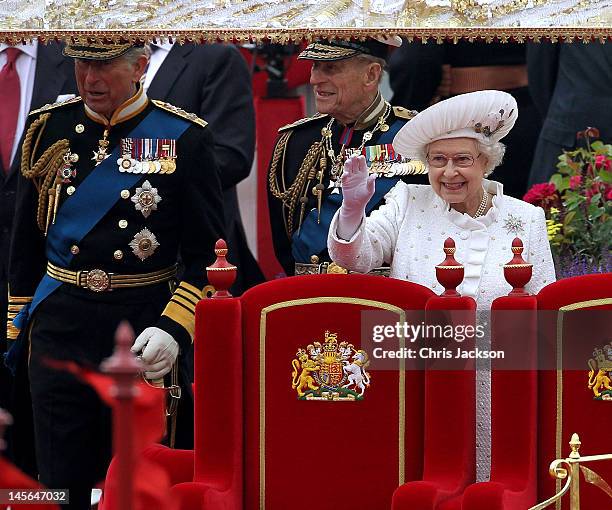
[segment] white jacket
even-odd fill
[[[457,212],[438,196],[429,185],[411,185],[400,182],[385,195],[386,203],[372,213],[348,242],[336,236],[338,213],[333,217],[328,237],[328,248],[331,259],[340,265],[351,270],[365,273],[386,263],[391,265],[391,277],[408,280],[428,287],[438,294],[444,290],[436,279],[435,266],[444,260],[443,243],[446,238],[452,237],[456,244],[455,259],[465,266],[464,282],[456,289],[463,295],[474,297],[479,308],[488,308],[494,299],[508,294],[512,289],[503,276],[503,265],[512,259],[511,244],[513,239],[518,236],[524,243],[523,258],[533,264],[533,276],[525,290],[535,294],[543,287],[556,280],[543,209],[504,195],[501,183],[484,179],[483,186],[488,192],[494,194],[491,207],[487,214],[476,219],[466,214]]]

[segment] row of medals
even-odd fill
[[[174,159],[169,158],[165,158],[154,160],[149,160],[139,161],[132,158],[130,154],[125,154],[117,160],[120,173],[121,172],[140,174],[171,174],[175,172],[176,168],[176,163]]]

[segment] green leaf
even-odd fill
[[[610,184],[611,182],[612,184],[612,172],[603,170],[605,171],[599,171],[599,177],[602,181],[602,182]]]
[[[557,189],[557,190],[561,190],[562,182],[563,178],[561,174],[558,173],[554,173],[550,179],[550,183],[554,184]]]
[[[574,211],[567,213],[564,219],[564,225],[568,225],[572,222],[576,215],[576,212]]]

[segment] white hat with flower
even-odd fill
[[[404,157],[424,160],[427,145],[436,140],[452,138],[472,138],[490,146],[500,140],[509,133],[518,117],[518,110],[516,101],[513,96],[505,92],[496,90],[485,90],[455,96],[435,104],[419,113],[399,130],[393,141],[394,149]]]

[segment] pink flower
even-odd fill
[[[582,176],[580,175],[574,175],[570,177],[569,181],[569,185],[572,190],[575,190],[579,188],[582,182]]]
[[[585,203],[590,204],[593,196],[600,193],[602,197],[605,197],[605,200],[609,200],[610,195],[610,191],[612,190],[611,186],[603,183],[597,182],[593,182],[590,188],[586,190],[585,195],[587,199]]]
[[[547,206],[557,198],[557,191],[555,185],[551,183],[540,183],[532,186],[523,197],[523,200],[534,205],[541,206]]]
[[[600,154],[595,157],[595,168],[599,170],[604,169],[608,171],[612,170],[612,160],[611,160],[604,155]]]

